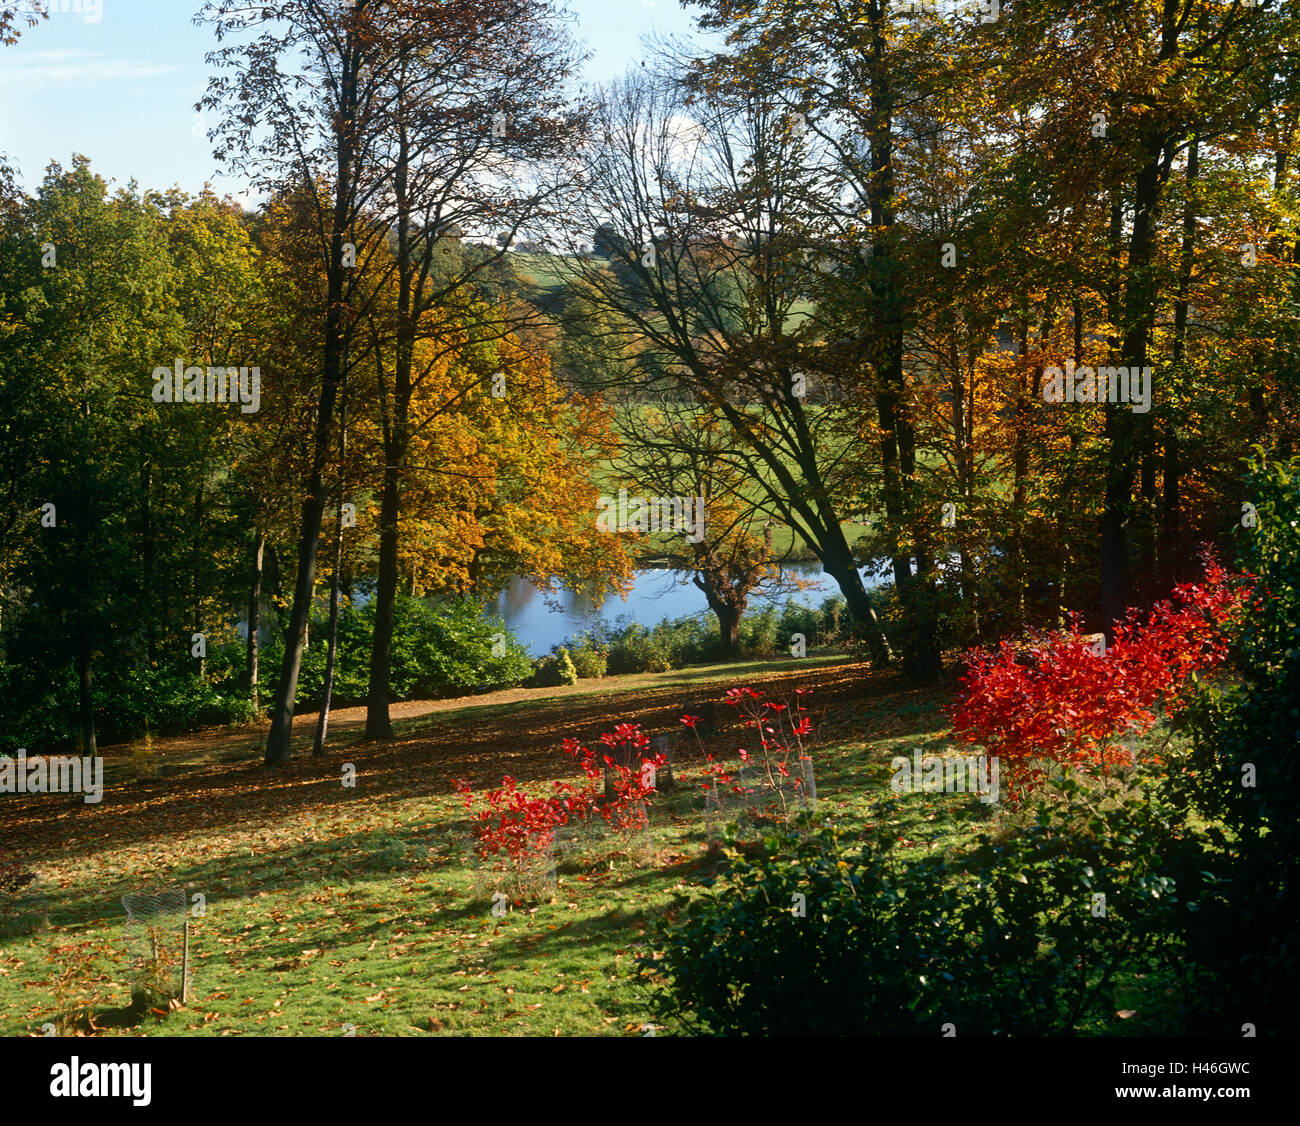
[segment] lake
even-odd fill
[[[666,569],[641,569],[635,573],[632,589],[626,600],[615,594],[598,603],[588,593],[565,590],[547,597],[523,578],[515,578],[487,609],[496,613],[534,657],[548,653],[552,647],[599,622],[612,623],[623,617],[649,628],[663,621],[709,612],[705,596],[690,580],[690,573]],[[787,598],[799,605],[819,606],[825,599],[840,592],[834,580],[823,572],[819,563],[786,564],[784,570],[815,584],[804,590],[769,598],[754,597],[750,604],[750,613],[773,603],[782,604]],[[868,589],[878,585],[881,580],[864,567],[863,577]]]

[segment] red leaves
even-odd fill
[[[1115,631],[1116,640],[1104,656],[1096,655],[1074,621],[1069,632],[1040,639],[1030,650],[1027,664],[1005,640],[996,652],[972,651],[962,693],[953,714],[954,732],[962,741],[981,745],[998,757],[1016,799],[1043,781],[1042,761],[1102,767],[1131,761],[1131,755],[1113,742],[1120,734],[1145,732],[1157,722],[1156,705],[1173,715],[1181,706],[1191,675],[1221,663],[1228,653],[1225,626],[1250,595],[1240,576],[1232,576],[1206,553],[1204,584],[1178,586],[1167,600],[1153,606],[1144,621],[1133,611]]]
[[[573,738],[564,738],[561,749],[576,761],[589,783],[581,788],[560,780],[552,783],[554,793],[547,797],[531,797],[519,790],[516,778],[504,776],[501,787],[484,795],[485,807],[475,811],[469,785],[457,779],[454,783],[477,822],[476,832],[479,854],[485,857],[502,853],[517,864],[531,855],[545,850],[552,842],[556,828],[573,820],[583,820],[598,815],[617,827],[639,827],[647,823],[646,802],[655,789],[645,765],[657,768],[666,762],[666,756],[645,754],[649,739],[636,724],[619,724],[612,733],[601,734],[600,741],[616,754],[600,754],[599,759],[611,774],[615,798],[599,804],[594,780],[602,773],[595,753]]]
[[[812,723],[799,699],[811,690],[795,689],[796,702],[792,704],[784,701],[762,700],[764,693],[749,686],[727,690],[724,701],[738,710],[743,718],[742,724],[758,733],[762,754],[757,761],[748,749],[740,748],[738,754],[743,763],[756,762],[767,782],[775,788],[777,777],[790,778],[791,774],[786,764],[793,753],[801,760],[808,759],[804,746],[804,738],[812,733]],[[705,789],[730,783],[734,780],[722,764],[715,762],[711,754],[706,754],[710,780],[704,783]],[[681,721],[694,730],[696,717],[685,716]],[[795,777],[795,786],[803,786],[803,777]],[[742,792],[738,785],[733,788],[736,793]]]

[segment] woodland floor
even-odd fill
[[[586,682],[563,689],[510,691],[463,699],[395,705],[396,742],[381,745],[362,742],[363,708],[334,713],[328,755],[309,757],[314,716],[298,717],[291,763],[272,771],[260,763],[265,727],[156,740],[157,778],[139,780],[128,747],[105,748],[106,793],[98,806],[64,795],[7,795],[2,800],[7,844],[40,874],[38,889],[0,929],[0,1035],[415,1035],[433,1032],[499,1035],[641,1034],[648,1018],[643,994],[628,980],[637,954],[648,949],[655,920],[715,870],[718,856],[708,846],[702,795],[704,751],[734,763],[745,730],[723,726],[731,710],[717,702],[718,731],[700,747],[680,738],[673,755],[678,787],[653,803],[650,832],[635,841],[611,841],[558,865],[558,882],[537,899],[494,918],[487,895],[500,880],[468,852],[469,820],[451,780],[466,779],[480,792],[509,774],[527,786],[575,776],[571,760],[559,750],[565,735],[590,743],[618,722],[638,722],[649,732],[683,731],[678,717],[744,683],[777,695],[808,687],[819,807],[850,831],[875,822],[894,754],[944,753],[951,684],[921,690],[842,656],[818,656]],[[132,1010],[123,893],[176,884],[205,897],[207,913],[191,921],[192,987],[189,1004],[169,1014]],[[925,794],[893,815],[901,849],[944,848],[996,814],[967,795]],[[342,786],[343,763],[355,766],[355,787]]]

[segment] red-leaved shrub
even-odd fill
[[[657,769],[666,761],[663,755],[648,753],[649,740],[638,725],[620,723],[612,733],[602,734],[601,741],[610,753],[596,753],[571,738],[564,739],[563,750],[575,760],[587,779],[581,787],[565,781],[553,781],[551,795],[534,797],[519,789],[516,778],[505,776],[500,787],[486,792],[477,808],[470,785],[462,781],[454,782],[474,820],[475,849],[480,858],[502,857],[517,874],[551,849],[557,827],[576,821],[600,818],[617,830],[636,829],[647,824],[647,802],[655,790],[649,766]],[[603,801],[596,785],[604,767],[611,775],[613,796]]]
[[[997,650],[968,653],[968,669],[952,718],[957,740],[979,745],[997,757],[1014,802],[1041,784],[1051,763],[1100,768],[1133,762],[1131,753],[1115,741],[1122,736],[1142,734],[1156,724],[1158,706],[1171,716],[1179,710],[1194,676],[1221,663],[1227,655],[1229,622],[1249,598],[1250,584],[1246,576],[1231,575],[1207,552],[1203,557],[1205,576],[1201,583],[1181,585],[1143,616],[1132,611],[1116,629],[1114,644],[1099,656],[1074,621],[1070,630],[1037,639],[1025,654],[1005,640]]]

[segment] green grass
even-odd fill
[[[433,1032],[488,1034],[637,1034],[647,1012],[626,978],[656,916],[710,869],[697,767],[680,770],[677,791],[660,799],[652,816],[654,864],[620,854],[590,868],[562,866],[554,897],[492,917],[490,901],[475,894],[475,871],[463,852],[467,816],[456,795],[429,795],[379,802],[339,787],[335,798],[310,811],[270,823],[172,831],[156,844],[107,847],[90,856],[66,855],[42,866],[49,928],[0,943],[0,1035],[31,1035],[54,1016],[45,954],[58,942],[90,941],[103,974],[101,1013],[129,1005],[120,895],[136,888],[175,882],[207,896],[207,915],[193,921],[193,997],[188,1008],[112,1032],[153,1035],[342,1034],[347,1024],[359,1035],[412,1035]],[[865,820],[895,738],[829,746],[819,756],[824,809],[854,820]],[[772,670],[770,663],[746,662],[635,679],[695,689],[716,679]],[[412,722],[435,739],[500,708],[469,708]],[[930,820],[918,805],[904,831],[929,846],[947,838],[949,817]],[[916,734],[939,732],[939,713],[930,706],[911,720]],[[529,705],[539,720],[566,703],[561,697]],[[610,692],[612,687],[593,685],[583,696]]]
[[[629,980],[636,956],[648,948],[656,918],[715,870],[716,854],[708,849],[701,791],[702,764],[681,755],[676,792],[658,798],[651,816],[651,861],[622,845],[612,845],[591,864],[561,864],[555,891],[497,917],[466,853],[467,814],[455,793],[368,796],[365,787],[320,786],[323,797],[308,808],[218,825],[172,823],[141,840],[102,843],[87,851],[68,838],[41,864],[47,921],[33,932],[0,940],[0,1035],[34,1035],[55,1016],[47,954],[57,943],[90,942],[102,978],[98,1006],[101,1035],[530,1035],[640,1035],[648,1016],[644,998]],[[1001,814],[967,794],[915,794],[884,815],[892,756],[946,751],[946,691],[877,684],[874,693],[811,708],[820,736],[813,748],[820,816],[833,817],[852,834],[887,818],[904,851],[954,848]],[[189,1006],[164,1016],[123,1017],[130,1001],[120,896],[134,889],[177,882],[207,897],[207,914],[192,922],[193,992]],[[426,739],[432,748],[455,743],[458,731],[495,719],[551,727],[576,700],[611,695],[610,723],[634,710],[634,685],[680,686],[687,701],[704,686],[772,673],[771,662],[740,662],[651,676],[616,678],[546,693],[523,704],[467,705],[403,724],[402,738]],[[226,769],[231,786],[276,786],[282,779],[249,768],[257,747],[239,742],[214,749],[205,764],[191,755],[167,770]],[[839,674],[844,659],[827,657],[807,666],[810,676]],[[366,749],[343,745],[330,767]],[[740,733],[714,745],[734,753]],[[132,783],[118,779],[129,800]]]

